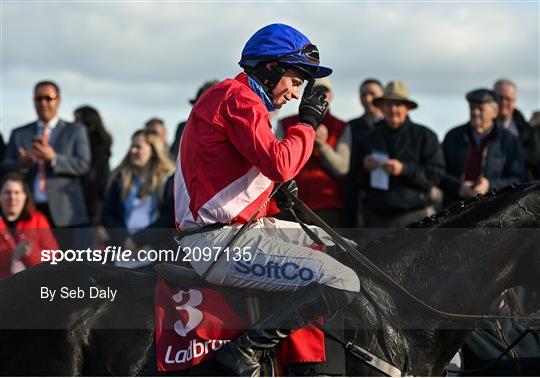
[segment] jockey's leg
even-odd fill
[[[222,366],[235,375],[244,376],[259,376],[261,367],[260,360],[264,351],[275,346],[283,339],[287,337],[296,330],[303,327],[320,318],[327,319],[332,317],[353,300],[355,293],[350,291],[341,290],[324,285],[314,283],[299,289],[293,293],[285,300],[265,319],[261,321],[245,332],[239,337],[223,346],[216,355],[217,360]]]
[[[211,272],[206,272],[212,261],[195,260],[193,254],[190,262],[197,273],[202,276],[207,273],[206,280],[211,283],[219,285],[241,287],[272,291],[293,291],[300,287],[316,282],[339,289],[353,291],[359,291],[359,281],[355,272],[332,257],[324,253],[280,238],[274,227],[266,227],[267,223],[262,219],[256,222],[238,238],[229,255],[224,255],[212,269]],[[217,230],[185,237],[181,242],[182,247],[191,251],[210,247],[217,250],[224,247],[238,228],[233,227],[222,230]],[[238,252],[246,252],[243,256],[247,258],[236,262],[234,258]]]
[[[302,245],[294,244],[290,241],[291,233],[284,241],[274,226],[266,227],[269,223],[263,219],[258,221],[239,238],[234,246],[249,252],[252,257],[247,260],[221,259],[213,268],[206,278],[210,283],[263,290],[293,291],[292,295],[279,306],[272,314],[239,337],[220,349],[216,357],[222,365],[236,375],[251,376],[260,374],[260,357],[265,349],[273,347],[295,330],[301,328],[320,317],[329,318],[349,303],[360,288],[359,280],[354,271],[323,252],[317,251]],[[225,234],[214,231],[202,236],[195,235],[186,238],[182,244],[187,247],[224,245],[231,236],[230,230],[224,230]],[[208,266],[194,265],[196,271],[202,275]]]

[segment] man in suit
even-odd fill
[[[8,144],[2,164],[2,172],[17,171],[24,173],[32,191],[36,207],[46,215],[53,227],[79,227],[88,225],[88,220],[83,191],[79,179],[89,170],[91,158],[90,147],[86,129],[80,124],[67,122],[59,118],[58,112],[61,101],[60,91],[58,85],[51,81],[41,81],[34,86],[34,103],[38,120],[13,130]]]

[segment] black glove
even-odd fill
[[[293,207],[294,204],[284,192],[284,190],[288,190],[296,199],[298,196],[298,188],[294,179],[284,183],[280,188],[275,194],[274,197],[276,201],[276,204],[282,212],[289,209]]]
[[[314,80],[312,78],[308,83],[304,91],[299,108],[299,117],[300,121],[311,125],[316,129],[319,125],[323,118],[324,113],[329,104],[326,100],[326,96],[322,87],[318,87],[313,91]]]

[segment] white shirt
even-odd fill
[[[33,189],[34,199],[36,203],[46,203],[48,200],[46,192],[40,190],[39,183],[39,174],[37,174],[34,179]],[[59,121],[59,117],[55,116],[54,118],[49,121],[46,131],[49,137],[48,141],[50,145],[51,144],[55,136],[53,132]],[[37,124],[38,128],[37,132],[36,137],[39,137],[43,135],[44,123],[42,120],[38,120]],[[51,161],[51,166],[55,167],[54,166],[55,161]]]

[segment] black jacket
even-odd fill
[[[515,182],[520,183],[524,175],[524,162],[522,149],[517,138],[508,131],[496,125],[483,152],[482,175],[488,179],[491,188],[499,189]],[[446,163],[446,173],[440,185],[445,195],[445,204],[447,205],[459,199],[458,194],[464,176],[469,153],[470,141],[468,134],[472,127],[468,123],[450,130],[446,135],[442,145]]]
[[[427,206],[429,202],[429,192],[432,187],[438,184],[445,171],[444,159],[441,147],[438,142],[436,134],[426,127],[411,122],[409,118],[397,129],[393,129],[383,120],[376,124],[375,128],[366,135],[361,145],[361,151],[359,157],[361,163],[365,156],[375,151],[386,151],[389,157],[400,160],[404,166],[402,174],[398,176],[390,176],[389,187],[388,191],[370,188],[370,174],[361,167],[360,184],[366,191],[366,196],[364,202],[365,206],[375,212],[392,214],[422,208]]]
[[[526,180],[534,180],[540,178],[540,134],[533,129],[525,119],[521,112],[516,109],[513,114],[513,118],[519,133],[519,137],[524,153],[526,173]]]
[[[358,209],[359,189],[358,185],[359,181],[358,175],[360,172],[362,162],[359,159],[361,144],[366,134],[373,130],[374,126],[367,122],[366,115],[364,115],[348,122],[351,133],[351,143],[350,168],[348,173],[345,178],[344,192],[343,196],[344,204],[343,208],[344,216],[344,227],[348,227],[353,228],[357,226],[356,221],[357,211]]]

